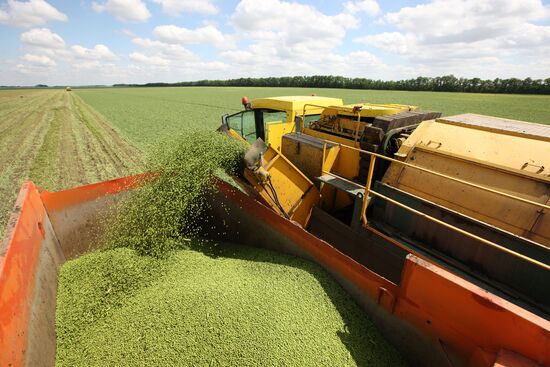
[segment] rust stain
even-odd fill
[[[473,299],[478,303],[485,307],[495,311],[501,312],[505,312],[506,310],[502,307],[496,303],[489,297],[485,297],[476,293],[470,293]]]

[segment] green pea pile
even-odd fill
[[[57,321],[57,366],[372,366],[396,366],[404,365],[399,355],[381,336],[372,323],[346,293],[323,269],[311,262],[266,250],[231,244],[210,244],[202,242],[193,249],[172,251],[162,258],[138,254],[134,249],[121,248],[91,253],[66,263],[62,268],[59,279]]]
[[[295,257],[262,249],[227,243],[214,243],[198,238],[207,203],[203,197],[214,190],[212,179],[224,172],[231,173],[238,171],[244,149],[241,144],[216,133],[198,132],[192,135],[182,136],[158,148],[149,160],[149,170],[157,172],[158,177],[126,197],[119,205],[105,238],[105,249],[87,254],[64,264],[60,270],[56,318],[57,349],[56,366],[400,366],[404,362],[394,348],[387,343],[364,313],[343,289],[317,264]]]

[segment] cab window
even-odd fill
[[[278,122],[286,122],[287,120],[287,113],[283,111],[276,111],[264,110],[262,111],[263,117],[263,122],[266,124]]]
[[[242,136],[247,141],[252,144],[256,139],[256,125],[254,111],[250,110],[244,111],[231,115],[226,118],[226,122],[229,128],[234,130]]]

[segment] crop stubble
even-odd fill
[[[120,136],[103,117],[82,101],[77,95],[60,90],[15,90],[0,92],[0,236],[1,236],[22,182],[26,179],[31,179],[39,186],[50,191],[114,178],[137,171],[142,165],[140,152]]]

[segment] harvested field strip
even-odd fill
[[[38,185],[49,190],[57,190],[74,186],[115,178],[139,171],[142,164],[141,153],[122,138],[106,122],[104,118],[87,105],[76,95],[60,90],[43,90],[39,91],[17,91],[17,98],[11,96],[11,101],[18,106],[11,108],[3,108],[4,105],[10,105],[10,97],[3,94],[11,91],[0,93],[0,148],[0,235],[1,235],[19,189],[24,179],[31,179]]]
[[[24,139],[29,132],[39,126],[44,127],[40,124],[36,124],[36,120],[47,111],[50,110],[50,105],[55,101],[55,96],[48,96],[48,98],[42,98],[35,101],[30,108],[29,106],[19,108],[16,114],[11,114],[7,117],[0,120],[0,126],[2,129],[0,136],[0,165],[2,164],[2,160],[7,160],[11,158],[10,156],[6,156],[6,151],[13,149],[10,145],[17,141],[17,139]]]

